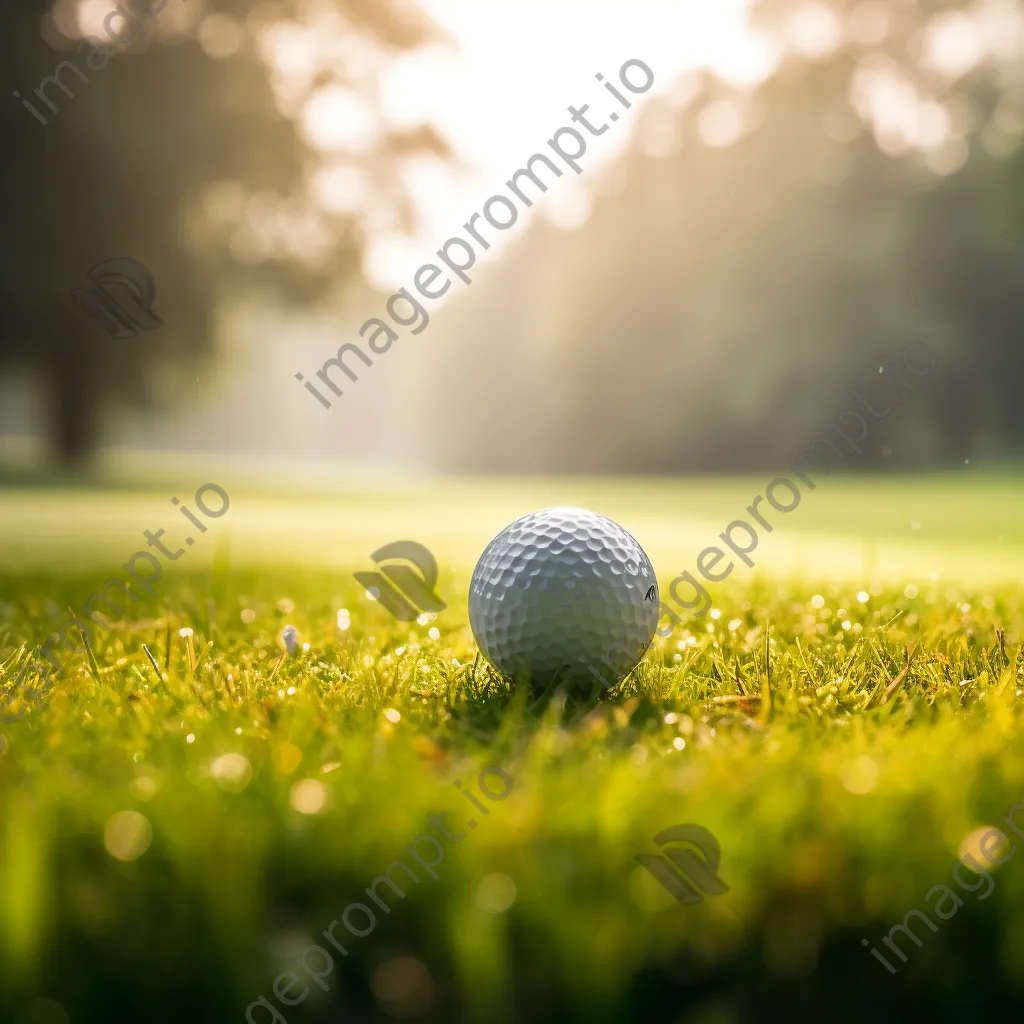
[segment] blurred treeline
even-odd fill
[[[312,401],[247,338],[244,361],[267,366],[255,386],[276,411],[274,431],[297,430],[306,451],[317,432],[357,436],[368,454],[390,427],[412,439],[404,452],[446,470],[656,472],[773,467],[787,462],[913,341],[931,345],[940,364],[887,419],[872,422],[862,466],[895,467],[1019,458],[1023,445],[1018,336],[1024,323],[1024,247],[1024,166],[1024,1],[753,0],[751,19],[785,56],[761,84],[741,87],[706,73],[692,74],[616,127],[636,134],[617,164],[578,179],[593,194],[592,216],[576,231],[554,229],[535,207],[510,233],[511,244],[435,317],[422,343],[388,359],[392,384],[376,369],[358,387],[391,395],[371,430],[293,416],[285,403]],[[5,12],[0,42],[9,86],[27,96],[64,59],[76,61],[89,83],[65,71],[74,98],[49,85],[59,111],[43,126],[11,95],[0,113],[3,214],[0,371],[41,382],[48,435],[59,458],[78,461],[111,436],[103,417],[113,405],[180,412],[202,368],[236,373],[242,357],[210,359],[223,345],[224,315],[248,300],[310,312],[355,278],[375,236],[415,228],[417,216],[400,171],[409,157],[453,155],[431,124],[397,130],[382,116],[376,86],[389,61],[446,37],[419,6],[394,0],[167,0],[142,43],[119,21],[110,61],[77,47],[71,0],[27,0]],[[154,274],[164,328],[127,343],[109,336],[70,297],[94,264],[120,254],[140,259]],[[371,144],[317,147],[304,122],[309,100],[337,89],[367,118]],[[301,62],[288,56],[301,31],[321,42]],[[259,425],[250,400],[238,416],[243,436]],[[296,335],[282,333],[278,347],[297,353]],[[330,352],[317,342],[309,358],[314,367]],[[211,431],[209,445],[231,445],[224,431]],[[342,133],[345,117],[320,118]],[[324,201],[324,173],[336,185]]]
[[[1024,455],[1024,405],[1020,400],[1024,327],[1024,60],[982,60],[954,81],[923,63],[929,19],[945,8],[967,10],[970,4],[831,4],[863,38],[846,37],[831,56],[808,59],[790,50],[776,74],[759,88],[742,92],[709,75],[691,76],[642,113],[636,146],[597,185],[593,214],[583,228],[565,233],[535,218],[499,266],[439,322],[428,361],[433,376],[424,411],[445,468],[497,471],[668,472],[769,468],[784,465],[852,401],[851,389],[878,385],[869,400],[882,410],[898,384],[879,382],[878,371],[911,342],[925,342],[939,363],[885,419],[872,421],[861,465],[898,469],[981,458],[999,462]],[[881,119],[902,115],[906,91],[916,89],[921,108],[909,115],[911,143],[865,125],[866,75],[891,76],[894,86],[874,106]],[[781,34],[799,4],[762,3],[761,25]],[[972,45],[946,14],[945,49]],[[744,126],[733,144],[707,145],[707,136],[727,135],[735,118]],[[871,16],[887,27],[881,40],[864,42],[872,30]],[[1003,4],[1010,21],[1019,5]]]

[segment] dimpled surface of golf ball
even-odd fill
[[[634,537],[612,520],[581,508],[559,507],[537,511],[510,524],[491,541],[479,559],[470,584],[469,615],[473,634],[482,653],[505,677],[528,680],[536,687],[558,682],[591,686],[600,679],[608,687],[626,676],[639,663],[654,637],[659,617],[659,594],[652,563]]]

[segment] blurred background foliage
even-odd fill
[[[14,98],[1,107],[3,216],[0,365],[24,369],[42,386],[45,431],[62,460],[79,461],[102,440],[100,410],[113,401],[180,407],[197,368],[210,357],[218,339],[218,317],[244,294],[272,295],[274,301],[308,304],[358,274],[368,225],[384,206],[409,230],[415,216],[395,169],[403,158],[426,151],[443,154],[446,146],[428,125],[393,132],[377,118],[374,88],[379,68],[396,54],[442,37],[415,5],[395,0],[338,2],[221,0],[125,0],[118,11],[153,10],[155,17],[115,18],[102,27],[114,3],[82,4],[74,0],[24,0],[5,9],[0,58],[3,73],[50,123],[43,125]],[[156,277],[156,309],[168,321],[165,328],[128,344],[105,333],[68,295],[72,288],[86,286],[89,267],[122,254],[142,261]],[[302,101],[331,92],[348,97],[367,122],[359,151],[325,153],[313,143],[328,127]],[[343,175],[357,165],[373,188],[359,209],[316,201],[317,174]],[[332,30],[337,46],[320,55],[303,48],[294,30],[320,25]],[[51,83],[45,90],[58,113],[33,94],[33,88],[61,61],[72,60],[88,81],[67,67],[60,75],[72,98]],[[90,57],[90,47],[79,49],[84,24],[117,55]]]
[[[416,49],[455,48],[456,40],[417,4],[326,1],[169,0],[131,56],[119,55],[75,91],[43,127],[13,97],[2,109],[5,222],[0,439],[43,437],[64,461],[81,460],[99,444],[281,454],[300,449],[440,470],[662,472],[761,468],[787,461],[911,340],[932,345],[942,368],[882,427],[900,466],[1016,458],[1022,446],[1019,337],[1024,319],[1024,155],[1024,8],[1019,0],[978,0],[972,3],[860,0],[754,0],[748,22],[769,59],[751,56],[741,84],[706,69],[656,74],[659,89],[630,115],[628,147],[607,165],[583,173],[589,214],[559,227],[530,210],[468,290],[450,292],[425,334],[364,376],[349,408],[322,410],[290,379],[301,365],[308,376],[384,304],[380,275],[361,276],[372,244],[387,234],[415,232],[425,204],[411,196],[405,169],[426,156],[455,172],[464,162],[429,116],[416,124],[390,122],[381,94],[382,74]],[[128,344],[104,334],[69,296],[94,263],[125,253],[151,267],[166,328]],[[72,41],[110,5],[74,20],[78,0],[35,0],[5,13],[4,70],[24,95],[74,49]],[[230,318],[255,303],[263,324],[286,315],[262,336]],[[396,288],[444,239],[433,234],[422,241],[421,259],[393,273]],[[325,315],[332,325],[314,341],[311,323]],[[880,441],[863,460],[885,467]],[[536,149],[554,126],[535,124]],[[261,412],[268,401],[276,408],[271,430]],[[430,75],[411,87],[431,95]],[[580,97],[558,95],[553,110]]]
[[[1024,449],[1024,414],[1018,396],[1024,358],[1024,165],[1019,144],[1024,123],[1024,64],[1009,33],[1003,40],[1014,60],[986,59],[964,12],[1021,10],[1014,4],[829,3],[846,20],[841,42],[817,19],[823,5],[765,2],[753,6],[755,22],[790,46],[776,74],[758,89],[740,91],[707,74],[689,74],[642,112],[638,143],[602,181],[588,224],[569,234],[541,225],[453,312],[442,357],[432,359],[434,392],[460,395],[453,408],[435,408],[438,447],[459,468],[536,472],[558,470],[658,472],[755,469],[785,464],[836,416],[908,342],[925,342],[936,354],[940,369],[880,425],[861,464],[887,466],[883,445],[899,451],[898,466],[1018,458]]]

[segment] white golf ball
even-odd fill
[[[612,520],[581,508],[557,507],[529,514],[503,529],[484,550],[475,569],[469,591],[469,620],[480,651],[499,672],[512,679],[527,679],[538,688],[557,682],[590,686],[599,681],[609,688],[627,675],[639,663],[653,639],[659,619],[659,591],[651,562],[635,538]]]

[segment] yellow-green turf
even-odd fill
[[[712,588],[718,618],[686,619],[620,687],[588,709],[517,693],[477,660],[464,606],[470,571],[484,543],[512,518],[548,504],[581,504],[622,521],[651,554],[663,591],[762,489],[769,477],[681,482],[611,480],[451,481],[286,493],[225,481],[232,507],[161,578],[157,598],[135,603],[82,654],[60,653],[68,672],[16,722],[0,725],[0,1021],[23,1019],[32,998],[52,998],[76,1021],[245,1021],[245,1007],[262,993],[291,1021],[392,1020],[400,1015],[380,968],[405,955],[423,961],[434,981],[418,1021],[973,1020],[1019,1007],[1024,973],[1024,855],[995,868],[986,900],[955,885],[951,869],[989,827],[1001,827],[1020,848],[1024,839],[1001,820],[1024,797],[1021,477],[965,472],[907,478],[827,477],[759,543],[757,565]],[[30,651],[144,544],[140,531],[164,526],[176,541],[188,527],[167,499],[188,499],[201,479],[147,491],[55,487],[0,491],[0,704]],[[273,980],[353,902],[367,903],[366,888],[442,810],[458,832],[476,812],[457,790],[496,764],[515,786],[420,885],[412,885],[367,938],[350,938],[346,959],[295,1008],[273,998]],[[352,577],[380,544],[408,537],[435,551],[446,608],[431,623],[402,625],[367,600]],[[636,861],[663,828],[691,821],[709,830],[722,846],[719,875],[730,891],[688,907],[676,903]],[[953,887],[964,905],[933,931],[915,924],[922,946],[896,933],[906,964],[884,948],[882,938],[938,884]],[[298,627],[300,649],[286,657],[279,637],[286,623]],[[863,936],[900,968],[893,976],[860,944]]]

